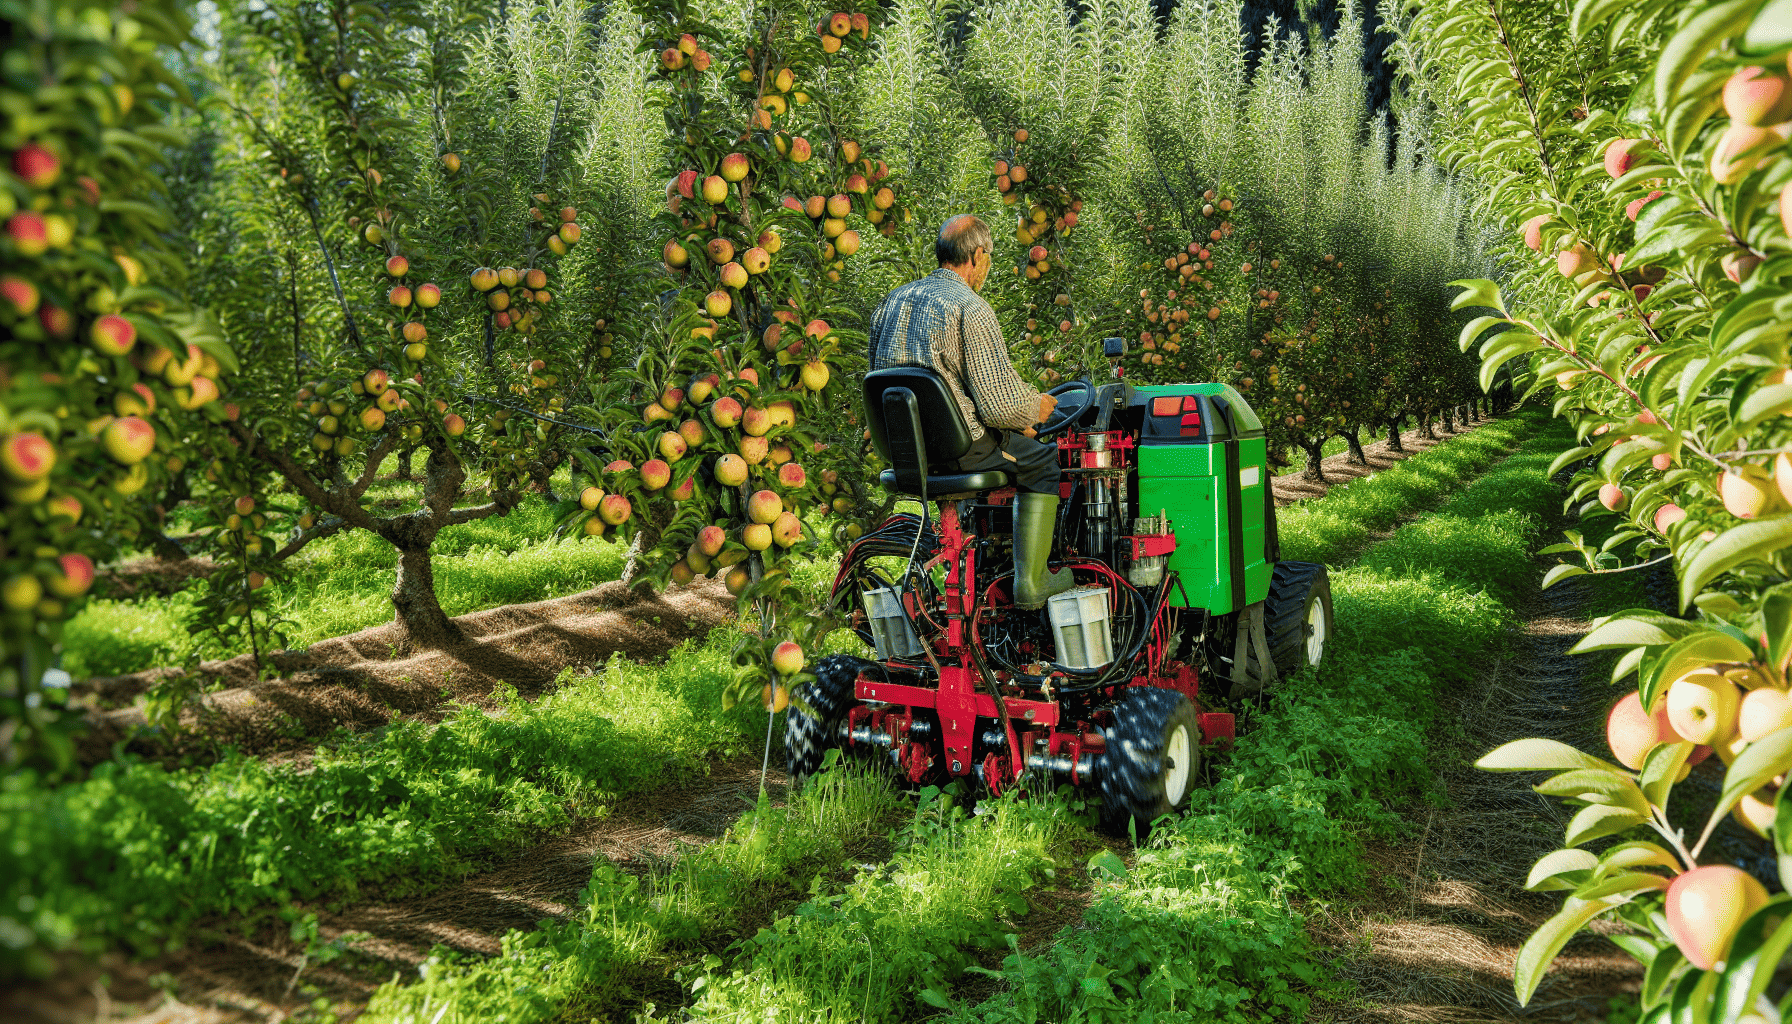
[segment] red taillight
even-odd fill
[[[1199,412],[1199,404],[1195,396],[1184,396],[1181,406],[1180,436],[1186,437],[1199,435],[1201,428],[1201,420]]]
[[[1182,411],[1183,405],[1183,399],[1179,396],[1160,396],[1152,399],[1151,411],[1153,416],[1169,416],[1176,415]]]

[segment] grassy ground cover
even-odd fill
[[[1142,1006],[1162,1020],[1282,1020],[1299,1013],[1321,977],[1291,895],[1346,890],[1361,880],[1360,842],[1366,835],[1394,835],[1400,822],[1387,805],[1428,782],[1421,707],[1440,684],[1468,676],[1467,661],[1434,666],[1437,652],[1494,649],[1511,618],[1505,603],[1526,581],[1538,510],[1554,497],[1540,477],[1560,439],[1552,436],[1524,445],[1521,455],[1460,495],[1445,510],[1398,533],[1335,583],[1343,634],[1324,679],[1295,685],[1248,724],[1252,731],[1189,816],[1169,824],[1129,868],[1105,857],[1091,868],[1099,879],[1097,900],[1081,924],[1064,930],[1047,952],[1009,955],[999,972],[1004,991],[979,1005],[958,1005],[954,994],[979,951],[1015,942],[1007,923],[1026,908],[1025,893],[1052,876],[1084,878],[1086,867],[1070,857],[1084,833],[1058,800],[995,804],[979,817],[932,820],[923,805],[914,822],[893,834],[894,853],[883,863],[861,865],[847,880],[821,873],[810,879],[812,896],[727,950],[728,930],[656,946],[672,958],[660,968],[683,979],[696,1018],[890,1021],[946,1010],[967,1021],[1137,1020]],[[600,969],[618,927],[633,927],[669,897],[655,889],[644,901],[621,909],[607,896],[581,920],[548,924],[545,937],[491,959],[434,968],[418,983],[388,985],[373,1001],[367,1020],[395,1022],[581,1019],[609,985]],[[1489,462],[1538,421],[1524,416],[1465,455],[1449,450],[1482,435],[1480,430],[1419,456],[1439,465],[1384,493],[1405,497],[1407,514]],[[712,846],[688,857],[701,866],[732,855]],[[530,979],[560,978],[546,1001]]]
[[[1535,432],[1548,417],[1542,410],[1527,410],[1485,424],[1372,475],[1334,486],[1323,498],[1278,510],[1278,528],[1284,559],[1343,565],[1373,537],[1416,510],[1433,507],[1515,449],[1519,440]]]
[[[576,539],[555,540],[549,535],[563,508],[532,495],[508,515],[445,528],[436,542],[432,561],[440,601],[449,615],[573,594],[621,576],[624,548],[618,544]],[[271,613],[292,621],[290,644],[298,648],[328,637],[351,633],[392,620],[390,597],[395,581],[395,556],[391,546],[362,530],[314,541],[284,565],[290,574],[273,580],[265,591]],[[159,665],[178,664],[192,654],[211,659],[244,652],[219,646],[210,636],[189,636],[182,623],[192,595],[181,593],[129,600],[94,600],[64,628],[65,668],[78,677],[119,674]]]
[[[759,749],[766,718],[752,707],[720,711],[734,630],[723,629],[652,667],[615,662],[596,676],[564,678],[556,693],[533,703],[511,699],[494,714],[464,708],[439,728],[410,723],[333,742],[302,768],[238,757],[178,772],[133,761],[110,762],[82,781],[53,786],[21,773],[0,784],[0,973],[16,972],[60,948],[156,950],[186,937],[194,921],[223,913],[249,920],[292,898],[350,899],[376,885],[384,895],[424,888],[557,826],[614,794],[658,785],[727,751]],[[1426,519],[1371,553],[1359,581],[1339,575],[1340,665],[1327,679],[1374,674],[1374,688],[1350,687],[1335,706],[1292,700],[1271,706],[1258,733],[1313,738],[1293,757],[1252,734],[1207,800],[1224,800],[1173,827],[1180,839],[1151,849],[1090,916],[1090,923],[1129,921],[1153,907],[1163,928],[1173,928],[1198,905],[1222,934],[1246,932],[1253,946],[1216,946],[1263,982],[1282,964],[1285,1005],[1307,981],[1302,959],[1276,959],[1301,941],[1298,926],[1265,914],[1309,875],[1335,887],[1354,879],[1355,860],[1333,848],[1338,832],[1391,826],[1378,795],[1423,780],[1423,766],[1398,725],[1370,713],[1396,695],[1416,696],[1434,677],[1419,654],[1461,639],[1488,646],[1499,602],[1467,587],[1485,568],[1427,584],[1435,528]],[[1082,835],[1061,804],[1041,800],[956,822],[950,805],[932,806],[890,836],[891,852],[881,863],[838,876],[843,839],[775,855],[719,849],[714,870],[723,874],[760,871],[801,879],[824,863],[836,868],[834,882],[786,894],[812,897],[725,958],[692,960],[701,943],[687,939],[629,954],[666,977],[675,963],[708,1007],[829,1006],[827,977],[812,966],[817,955],[864,986],[831,1010],[880,1020],[910,1014],[917,991],[943,1002],[974,952],[1004,939],[997,922],[1046,877],[1082,868],[1063,859]],[[677,896],[617,877],[588,893],[617,916],[628,901],[696,900],[686,921],[744,928],[764,914],[763,888],[700,879],[694,860]],[[848,835],[884,812],[849,793],[834,795],[842,804],[758,813],[766,831]],[[508,990],[490,972],[506,969],[502,960],[432,967],[430,1017],[485,990]],[[1376,636],[1374,623],[1397,624],[1410,648],[1350,669],[1347,652]],[[1478,484],[1456,500],[1460,518],[1487,519],[1499,495]],[[1060,978],[1052,962],[1032,956],[1003,973],[1007,980]],[[550,1003],[595,998],[575,970]],[[1522,525],[1501,520],[1450,566]],[[399,1020],[416,993],[397,986],[381,1000]],[[818,587],[832,567],[817,562],[798,581]],[[1350,722],[1348,750],[1332,751],[1339,721]],[[755,826],[736,833],[737,844],[763,843]],[[521,951],[548,941],[519,934],[510,940]],[[1482,433],[1478,430],[1420,457],[1431,458]],[[1263,998],[1255,988],[1234,994],[1240,1006]],[[544,946],[530,956],[563,956],[561,946]]]
[[[121,946],[148,953],[180,939],[193,921],[215,914],[244,915],[296,898],[350,899],[374,886],[389,895],[427,887],[501,851],[513,848],[614,796],[701,771],[718,754],[757,748],[765,733],[765,711],[745,705],[724,713],[720,696],[733,674],[730,631],[718,630],[703,645],[689,645],[659,665],[624,664],[619,658],[597,675],[563,678],[555,692],[533,703],[512,698],[495,713],[464,707],[438,727],[405,722],[363,736],[341,736],[301,769],[234,755],[202,768],[173,771],[131,759],[103,764],[82,781],[48,786],[27,772],[0,782],[0,975],[42,964],[45,950]]]

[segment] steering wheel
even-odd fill
[[[1077,378],[1051,389],[1048,394],[1059,397],[1060,401],[1053,414],[1035,428],[1036,436],[1041,438],[1063,430],[1069,426],[1087,410],[1095,399],[1095,385],[1087,378]],[[1073,392],[1081,392],[1077,397],[1066,400],[1065,397]]]

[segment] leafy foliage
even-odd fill
[[[1698,610],[1692,623],[1636,609],[1602,619],[1578,650],[1621,650],[1613,681],[1636,675],[1637,692],[1613,711],[1607,737],[1624,768],[1530,739],[1494,751],[1481,763],[1492,770],[1570,769],[1537,787],[1579,806],[1559,851],[1538,864],[1532,887],[1570,890],[1562,911],[1520,953],[1515,986],[1526,1000],[1567,938],[1598,917],[1614,917],[1632,930],[1613,939],[1650,967],[1642,999],[1645,1021],[1761,1012],[1759,968],[1785,951],[1737,897],[1718,901],[1741,916],[1687,908],[1690,893],[1728,868],[1697,864],[1706,839],[1726,811],[1784,849],[1779,776],[1789,733],[1778,720],[1750,713],[1739,731],[1734,710],[1746,690],[1751,707],[1786,689],[1787,563],[1792,466],[1782,414],[1792,398],[1784,383],[1792,327],[1783,302],[1792,246],[1792,165],[1785,157],[1789,49],[1783,10],[1762,3],[1611,4],[1588,1],[1567,8],[1518,2],[1428,4],[1402,26],[1411,106],[1427,115],[1440,156],[1483,184],[1484,212],[1509,230],[1503,281],[1463,280],[1456,307],[1488,310],[1462,330],[1462,349],[1480,345],[1483,381],[1512,369],[1575,427],[1577,442],[1552,468],[1574,470],[1570,502],[1599,529],[1597,545],[1579,530],[1551,550],[1578,557],[1551,570],[1544,583],[1672,559],[1680,579],[1680,605]],[[1696,743],[1714,748],[1728,768],[1719,805],[1695,839],[1669,818],[1669,796]],[[1645,827],[1658,839],[1620,845],[1599,856],[1578,849],[1585,842]],[[1641,722],[1659,709],[1672,728],[1629,723],[1629,706]]]

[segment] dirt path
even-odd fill
[[[109,758],[116,743],[130,738],[129,749],[146,756],[202,755],[224,744],[259,755],[307,749],[320,737],[339,727],[364,732],[403,717],[433,720],[454,701],[481,703],[501,681],[529,697],[541,695],[564,668],[598,666],[617,653],[638,661],[657,661],[680,642],[701,638],[733,616],[733,600],[718,580],[704,580],[656,594],[613,582],[567,597],[476,612],[453,619],[467,638],[446,648],[400,654],[396,627],[390,624],[319,642],[302,651],[272,655],[270,662],[278,677],[258,681],[249,656],[203,663],[198,671],[204,682],[225,687],[202,695],[182,713],[183,736],[153,738],[139,734],[145,714],[131,703],[158,681],[180,671],[166,668],[84,681],[72,687],[72,698],[87,709],[91,728],[82,740],[82,756],[91,763]]]
[[[709,775],[630,797],[479,874],[413,898],[340,907],[302,906],[300,911],[317,913],[319,938],[326,941],[348,933],[366,933],[349,954],[328,964],[307,967],[289,991],[303,951],[284,924],[244,933],[227,921],[212,922],[205,946],[139,962],[111,953],[97,964],[0,995],[0,1020],[22,1024],[276,1024],[303,1009],[315,997],[362,1008],[377,988],[395,975],[410,979],[437,944],[463,954],[496,955],[504,932],[575,913],[579,897],[600,857],[630,872],[643,872],[675,855],[681,846],[701,846],[717,839],[756,801],[761,775],[757,758],[719,763]],[[781,804],[788,786],[783,772],[774,767],[767,779],[768,796]]]
[[[1306,479],[1302,468],[1273,477],[1272,482],[1278,506],[1323,496],[1332,487],[1380,472],[1401,461],[1492,421],[1493,417],[1483,417],[1466,426],[1459,422],[1456,432],[1445,432],[1439,423],[1436,428],[1437,437],[1427,438],[1417,429],[1402,434],[1403,452],[1392,449],[1385,439],[1364,446],[1365,464],[1351,462],[1348,451],[1325,458],[1321,463],[1328,482],[1320,483]]]
[[[1608,683],[1611,658],[1566,654],[1588,629],[1589,578],[1575,578],[1529,596],[1511,653],[1451,697],[1432,742],[1446,804],[1406,809],[1415,839],[1372,848],[1371,892],[1324,907],[1308,907],[1314,933],[1330,949],[1333,967],[1355,988],[1349,1001],[1316,1007],[1314,1020],[1336,1022],[1604,1021],[1612,997],[1633,1005],[1642,974],[1638,964],[1602,937],[1584,934],[1567,945],[1527,1007],[1519,1007],[1511,985],[1517,951],[1531,932],[1560,909],[1561,893],[1527,893],[1521,886],[1535,860],[1559,846],[1570,808],[1532,792],[1537,775],[1486,773],[1471,765],[1478,756],[1511,739],[1544,735],[1604,757],[1604,712],[1621,691]],[[1759,856],[1761,844],[1727,821],[1713,849],[1718,860]],[[1697,803],[1696,791],[1720,789],[1721,769],[1714,759],[1681,787]],[[1673,593],[1653,580],[1650,597]]]

